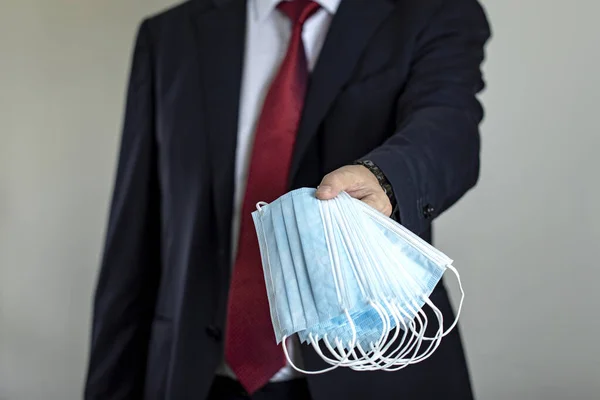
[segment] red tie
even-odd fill
[[[278,370],[285,366],[285,358],[281,348],[276,344],[269,309],[258,243],[251,215],[259,201],[271,202],[285,193],[294,144],[301,116],[309,73],[302,38],[302,28],[305,21],[319,8],[319,4],[306,0],[283,1],[277,7],[289,17],[293,25],[291,37],[286,55],[265,99],[262,111],[256,129],[248,178],[242,209],[238,250],[230,289],[225,349],[226,360],[248,393],[252,393],[266,384]]]

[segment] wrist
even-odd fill
[[[375,165],[372,161],[368,160],[357,160],[352,164],[363,166],[369,170],[377,179],[382,189],[389,199],[393,209],[395,209],[397,203],[393,191],[392,187],[390,183],[381,169]]]

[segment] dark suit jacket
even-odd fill
[[[244,0],[192,0],[144,21],[139,30],[133,59],[119,162],[102,264],[95,298],[90,361],[85,393],[86,399],[204,399],[223,354],[223,337],[231,262],[231,226],[238,109],[244,45],[246,4]],[[382,169],[392,185],[399,207],[400,221],[408,228],[429,240],[432,220],[454,203],[477,182],[479,167],[479,125],[483,111],[475,96],[483,87],[480,68],[489,31],[484,13],[476,0],[343,0],[335,16],[310,83],[289,178],[289,188],[315,187],[326,173],[360,158],[370,159]],[[308,377],[313,399],[467,399],[471,397],[468,373],[457,331],[447,337],[430,360],[395,373],[355,372],[342,367],[328,374]],[[443,286],[432,295],[449,321],[453,315]],[[307,369],[323,368],[321,360],[308,348],[302,348]]]

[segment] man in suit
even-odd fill
[[[282,399],[472,399],[469,377],[458,330],[448,335],[430,359],[397,372],[356,372],[344,367],[322,375],[300,376],[286,364],[280,347],[275,346],[256,239],[249,214],[258,200],[271,201],[293,188],[319,186],[317,197],[328,200],[344,190],[395,219],[430,242],[432,220],[457,201],[477,181],[479,169],[479,131],[483,111],[475,96],[483,87],[480,68],[490,30],[478,0],[268,0],[191,0],[144,21],[139,30],[133,58],[118,168],[104,254],[95,299],[90,363],[85,390],[85,399]],[[312,349],[292,341],[289,348],[294,360],[309,370],[323,369],[324,363]],[[454,314],[442,284],[431,295],[449,322]]]

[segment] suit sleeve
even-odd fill
[[[160,198],[157,171],[157,154],[153,123],[153,92],[151,51],[146,22],[139,29],[133,55],[119,158],[103,256],[94,300],[91,347],[85,394],[85,399],[131,399],[142,398],[147,352],[160,272]]]
[[[384,144],[362,158],[370,160],[380,168],[391,183],[398,206],[400,223],[419,235],[430,226],[432,218],[443,212],[474,186],[478,179],[480,142],[478,126],[483,117],[483,110],[475,95],[484,88],[480,66],[484,58],[484,47],[491,34],[485,14],[476,0],[440,0],[441,4],[417,37],[408,82],[397,104],[396,131]]]

